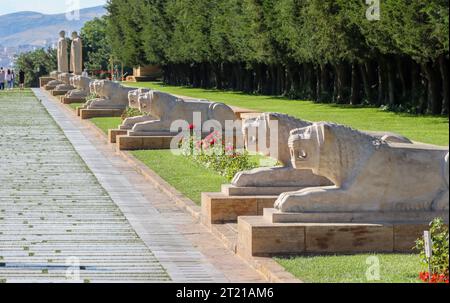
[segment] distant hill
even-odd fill
[[[8,47],[16,47],[22,45],[44,46],[55,43],[58,38],[58,34],[60,30],[65,30],[69,33],[74,30],[79,31],[83,26],[85,22],[104,15],[107,12],[103,6],[99,6],[80,10],[80,20],[68,21],[65,13],[61,14],[47,15],[39,13],[26,11],[9,14],[1,16],[0,45]]]

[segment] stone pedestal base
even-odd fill
[[[63,96],[61,98],[61,103],[66,104],[78,103],[82,103],[86,102],[86,99],[84,98],[70,98]]]
[[[278,196],[229,196],[220,192],[215,193],[202,193],[202,201],[201,205],[202,209],[202,221],[205,225],[220,224],[231,222],[236,222],[239,216],[262,216],[264,208],[272,208]]]
[[[120,135],[115,138],[118,150],[153,150],[166,149],[170,149],[170,145],[172,140],[175,136],[136,136]]]
[[[88,119],[98,117],[119,117],[122,115],[123,111],[122,109],[86,109],[80,108],[80,113],[79,115],[81,119]]]
[[[66,94],[68,92],[66,91],[52,90],[51,92],[52,96],[61,96]]]
[[[294,255],[309,253],[373,253],[377,252],[384,253],[392,252],[411,253],[417,239],[423,235],[423,231],[429,228],[428,224],[374,224],[352,223],[272,223],[264,217],[239,217],[238,224],[238,232],[237,251],[242,257],[255,256]]]
[[[44,87],[51,81],[55,80],[55,78],[51,77],[40,77],[39,79],[40,87]]]
[[[108,139],[109,143],[113,143],[113,144],[117,143],[117,136],[122,136],[127,135],[128,131],[127,130],[115,129],[110,129],[108,132]]]

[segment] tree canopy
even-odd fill
[[[372,21],[365,18],[368,7],[365,0],[109,0],[107,6],[108,37],[114,54],[129,65],[160,64],[164,70],[164,81],[174,84],[242,90],[248,92],[281,95],[311,99],[320,102],[334,102],[356,104],[363,103],[422,113],[448,113],[448,95],[449,25],[449,0],[382,0],[380,21]]]

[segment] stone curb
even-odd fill
[[[116,148],[115,144],[111,145],[108,141],[108,136],[102,130],[89,120],[81,120],[82,123],[92,130],[94,130],[99,138],[114,151],[131,165],[140,174],[157,188],[169,196],[174,201],[176,205],[184,210],[192,216],[197,222],[201,223],[201,207],[196,204],[177,190],[147,166],[127,151],[121,151]],[[259,273],[268,281],[274,283],[304,283],[287,271],[284,268],[271,258],[255,257],[244,258],[238,255],[236,249],[236,242],[223,231],[224,227],[221,225],[215,226],[214,223],[211,227],[201,224],[205,227],[219,240],[221,241],[224,246],[238,257],[243,260],[251,267]],[[76,112],[67,106],[58,102],[61,106],[65,110],[76,116]],[[51,98],[56,99],[49,94]]]

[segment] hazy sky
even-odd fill
[[[48,14],[63,13],[72,10],[74,4],[79,3],[81,8],[90,7],[106,4],[106,0],[13,0],[15,1],[7,0],[0,0],[0,15],[21,11],[35,11]]]

